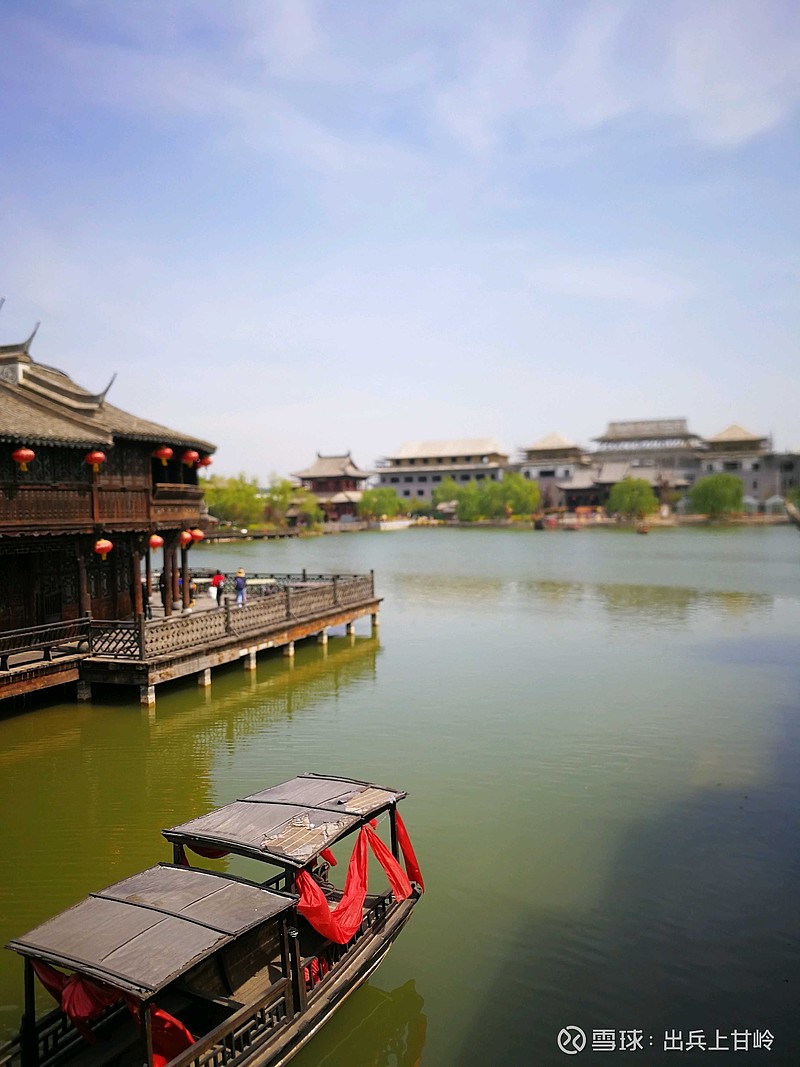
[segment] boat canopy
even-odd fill
[[[248,930],[292,907],[296,899],[224,875],[161,863],[92,895],[21,937],[12,940],[5,946],[33,959],[61,965],[126,992],[141,1000],[149,998],[203,959],[222,948]]]
[[[265,860],[286,867],[302,868],[338,839],[392,806],[406,796],[406,792],[352,779],[306,774],[233,802],[183,824],[163,831],[165,838],[174,843],[204,849],[231,851]]]

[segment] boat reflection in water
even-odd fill
[[[313,1061],[314,1067],[352,1067],[356,1062],[363,1067],[417,1067],[421,1062],[426,1038],[427,1018],[423,1011],[424,1002],[412,979],[389,993],[370,984],[363,986],[353,998],[351,1003],[329,1024],[326,1037],[334,1042],[329,1052],[320,1059],[309,1050],[309,1064]],[[304,1067],[306,1057],[301,1054],[296,1061],[297,1067]]]

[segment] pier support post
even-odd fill
[[[284,645],[283,654],[286,657],[293,658],[295,654],[295,645],[294,641],[289,641],[285,647]]]
[[[91,684],[84,681],[78,681],[77,686],[77,700],[80,702],[90,702],[92,697],[91,688]]]
[[[255,671],[257,667],[256,658],[256,649],[251,649],[247,651],[244,662],[244,669],[250,671]]]
[[[328,635],[327,630],[322,630],[317,636],[317,640],[318,644],[325,646],[328,644]]]
[[[211,687],[211,668],[207,668],[198,673],[198,685],[201,687]]]
[[[141,706],[146,707],[154,706],[156,702],[155,687],[154,685],[142,685],[140,688],[140,702]]]
[[[376,636],[377,632],[379,628],[379,618],[377,610],[375,613],[371,614],[371,624],[372,636]]]
[[[354,621],[351,621],[346,624],[346,636],[353,636],[355,632],[355,625]]]

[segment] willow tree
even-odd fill
[[[709,519],[716,519],[730,513],[743,511],[743,483],[736,475],[728,473],[710,474],[698,480],[690,489],[688,494],[691,510],[696,513],[707,515]]]
[[[612,487],[605,509],[610,513],[617,513],[626,518],[633,518],[642,519],[647,515],[658,510],[659,503],[649,482],[644,479],[627,477]]]

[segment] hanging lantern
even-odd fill
[[[196,543],[202,541],[204,538],[204,533],[201,529],[197,528],[193,528],[190,533],[192,540]]]
[[[161,460],[162,465],[166,467],[167,465],[167,461],[173,457],[173,450],[167,446],[161,446],[153,452],[153,457]]]
[[[109,539],[102,538],[97,540],[94,546],[94,552],[99,555],[104,562],[107,555],[113,548],[113,544]]]
[[[186,548],[192,544],[193,544],[193,538],[191,532],[185,530],[181,532],[179,540],[182,548]]]
[[[187,449],[183,454],[181,458],[182,462],[189,467],[194,466],[199,460],[199,454],[196,450]]]
[[[27,472],[27,465],[33,461],[35,457],[34,451],[26,447],[22,447],[15,450],[12,454],[12,458],[19,466],[20,472]]]
[[[149,547],[154,550],[163,547],[164,543],[164,538],[157,534],[152,534],[149,539]]]
[[[202,467],[206,467],[210,466],[213,462],[211,456],[206,455],[198,460],[198,466]]]
[[[106,462],[106,456],[102,451],[96,450],[92,450],[85,455],[85,462],[91,465],[94,473],[97,473],[101,464]]]

